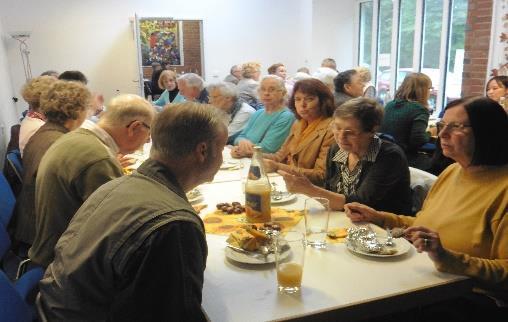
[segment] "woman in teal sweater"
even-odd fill
[[[417,150],[431,139],[426,131],[430,114],[428,107],[428,101],[430,94],[432,83],[429,77],[422,73],[413,73],[406,76],[403,82],[395,94],[395,99],[387,104],[384,111],[384,118],[380,130],[380,132],[393,136],[396,142],[404,151],[406,155],[410,166],[414,166],[420,168],[425,168],[424,162]]]
[[[284,82],[280,77],[271,75],[265,77],[261,82],[259,88],[259,96],[265,108],[257,111],[253,114],[246,127],[234,141],[235,146],[231,149],[231,155],[235,158],[249,157],[252,156],[254,146],[257,145],[261,147],[263,152],[268,153],[273,153],[279,150],[287,137],[295,119],[294,115],[288,108],[284,106],[284,100],[286,93]]]
[[[179,94],[179,90],[177,86],[176,79],[176,73],[170,70],[166,70],[161,73],[158,82],[159,87],[165,89],[164,91],[157,100],[152,103],[159,107],[160,107],[159,111],[166,105],[170,103],[177,103],[185,101],[184,97]]]

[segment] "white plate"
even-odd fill
[[[192,204],[200,201],[203,200],[203,196],[200,191],[200,190],[196,188],[186,193],[187,198],[190,203]]]
[[[283,199],[274,200],[276,199],[271,198],[271,204],[279,204],[288,202],[294,200],[296,197],[297,196],[288,192],[284,192],[282,198]]]
[[[275,254],[273,253],[268,254],[266,257],[259,252],[249,252],[245,253],[243,252],[237,251],[226,246],[225,253],[226,257],[234,261],[242,263],[251,264],[266,264],[275,262]],[[290,252],[289,246],[282,254],[283,259],[289,256]]]
[[[223,161],[223,162],[220,167],[221,170],[225,170],[237,167],[241,167],[241,162],[239,161]]]
[[[393,241],[396,244],[392,247],[398,251],[394,254],[388,255],[389,254],[383,255],[385,254],[371,253],[366,252],[359,250],[361,249],[355,249],[348,243],[346,243],[346,246],[351,252],[367,256],[374,257],[390,257],[399,256],[404,254],[408,252],[412,245],[405,239],[403,238],[394,238]],[[385,242],[386,238],[384,237],[378,237],[378,239],[381,243]]]

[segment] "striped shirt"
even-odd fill
[[[356,193],[362,169],[365,162],[369,162],[374,163],[381,147],[382,140],[375,134],[368,148],[366,153],[357,164],[354,169],[350,171],[348,165],[348,159],[349,153],[341,149],[336,153],[332,160],[338,163],[341,175],[337,183],[336,190],[337,192],[348,196]]]

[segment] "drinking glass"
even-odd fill
[[[279,292],[288,294],[295,293],[300,291],[304,265],[305,251],[306,244],[304,234],[296,231],[289,231],[283,235],[279,235],[276,239],[276,247],[275,254],[278,286]]]
[[[328,230],[329,216],[329,200],[325,198],[313,197],[315,198],[309,198],[305,200],[305,205],[304,212],[306,235],[307,244],[314,248],[326,248],[326,235]]]

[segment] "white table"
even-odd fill
[[[203,308],[211,321],[262,321],[296,319],[307,319],[328,321],[333,320],[351,321],[401,310],[443,299],[462,293],[470,288],[470,281],[465,277],[437,272],[427,254],[418,254],[412,247],[408,253],[398,257],[384,258],[365,257],[353,254],[342,244],[329,244],[326,250],[307,249],[301,293],[296,295],[279,294],[277,290],[275,268],[273,264],[256,266],[232,262],[225,257],[226,236],[208,234],[207,239],[209,251],[203,293]],[[219,182],[202,185],[200,189],[205,197],[204,202],[210,206],[202,212],[202,216],[213,210],[217,202],[238,201],[243,202],[242,181],[237,181]],[[330,223],[331,227],[347,227],[353,225],[343,212],[332,212]],[[300,196],[295,203],[284,206],[289,209],[303,209],[304,196]],[[284,186],[281,177],[272,177],[279,185]],[[295,228],[303,231],[304,226],[303,219]]]

